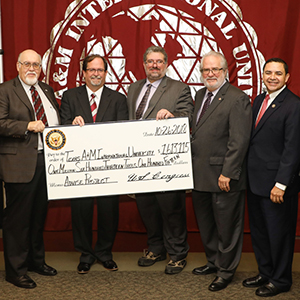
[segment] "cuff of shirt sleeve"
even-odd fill
[[[275,186],[280,189],[284,191],[285,191],[287,186],[280,183],[276,182]]]

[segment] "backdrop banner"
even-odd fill
[[[200,62],[203,55],[211,50],[221,51],[228,60],[229,74],[229,81],[247,93],[252,100],[264,90],[261,74],[264,62],[271,57],[280,57],[288,63],[290,76],[288,86],[295,94],[300,95],[300,89],[298,72],[300,68],[300,43],[299,0],[274,1],[248,0],[58,0],[9,0],[1,2],[4,81],[10,80],[17,75],[16,64],[19,53],[28,48],[36,50],[43,58],[43,70],[41,79],[53,87],[59,104],[64,91],[84,83],[82,72],[81,63],[86,55],[97,53],[105,56],[108,60],[107,86],[126,94],[131,83],[145,77],[143,66],[143,53],[151,44],[163,46],[169,54],[167,75],[186,83],[191,87],[192,95],[203,86],[200,80]],[[68,219],[60,207],[55,213],[57,218],[52,215],[53,223],[52,229]],[[297,235],[300,235],[300,217],[298,220]],[[249,231],[246,214],[246,231]]]

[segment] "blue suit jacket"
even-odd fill
[[[270,192],[277,181],[287,186],[286,195],[290,195],[298,192],[299,188],[298,183],[299,176],[300,150],[300,98],[294,94],[286,87],[275,99],[268,108],[256,128],[254,126],[256,118],[265,95],[264,93],[255,98],[253,105],[253,124],[248,155],[248,176],[250,189],[254,194],[265,197],[270,197]]]

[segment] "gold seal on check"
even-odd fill
[[[64,147],[64,146],[66,143],[66,137],[64,133],[61,130],[55,129],[48,132],[45,138],[46,145],[51,149],[54,150],[59,150]]]

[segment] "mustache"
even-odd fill
[[[91,79],[102,79],[102,77],[98,75],[95,75],[91,76]]]
[[[27,71],[25,75],[26,76],[30,75],[34,75],[37,76],[36,72],[31,71]]]
[[[160,69],[156,67],[154,67],[149,70],[158,70],[159,72]]]

